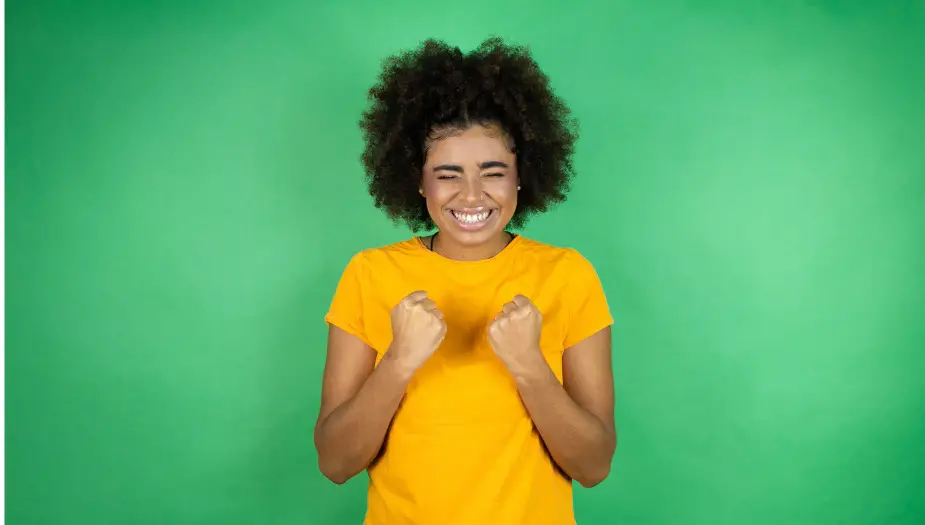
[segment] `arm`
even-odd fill
[[[532,353],[539,358],[533,359],[519,370],[513,372],[522,400],[556,464],[569,476],[585,487],[595,486],[608,476],[616,446],[616,433],[614,421],[614,398],[611,359],[611,328],[607,327],[567,349],[563,356],[563,386],[559,382],[539,351]]]
[[[366,469],[379,453],[391,421],[398,408],[412,374],[396,360],[386,357],[375,367],[376,352],[356,337],[332,325],[329,330],[326,364],[323,377],[321,408],[314,434],[320,469],[325,476],[335,483],[341,484]]]

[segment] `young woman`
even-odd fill
[[[508,227],[521,227],[527,218],[564,199],[572,173],[571,156],[576,135],[568,108],[551,91],[547,80],[526,49],[490,39],[468,55],[435,40],[388,60],[377,84],[369,91],[372,104],[360,122],[367,142],[363,158],[370,192],[377,206],[416,231],[437,229],[435,234],[357,253],[345,268],[326,318],[329,334],[320,413],[314,434],[321,472],[338,484],[367,469],[369,476],[367,524],[573,525],[572,479],[589,488],[608,476],[615,447],[610,327],[612,320],[600,282],[592,265],[575,250],[550,246],[509,232]]]

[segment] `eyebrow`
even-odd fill
[[[491,168],[506,168],[510,167],[505,163],[500,161],[487,161],[479,165],[480,169],[484,170]]]
[[[491,168],[509,168],[508,164],[500,161],[487,161],[480,164],[479,169],[483,170]],[[447,164],[435,166],[432,170],[437,171],[451,171],[461,173],[465,170],[459,165]]]

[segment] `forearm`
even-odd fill
[[[514,377],[522,400],[537,429],[554,461],[565,473],[585,487],[595,486],[608,476],[616,444],[616,437],[613,429],[607,427],[600,419],[577,404],[564,388],[540,354],[536,359],[514,371]]]
[[[318,452],[320,468],[324,475],[336,483],[343,483],[367,468],[379,453],[391,422],[398,408],[412,374],[400,364],[386,357],[379,364],[369,376],[355,396],[335,409],[316,426],[315,442]]]

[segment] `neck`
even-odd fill
[[[503,231],[489,241],[478,245],[472,246],[461,245],[455,242],[448,236],[441,235],[439,231],[431,237],[429,245],[430,249],[436,253],[448,259],[459,261],[474,261],[488,259],[500,253],[513,239],[513,235],[505,231]]]

